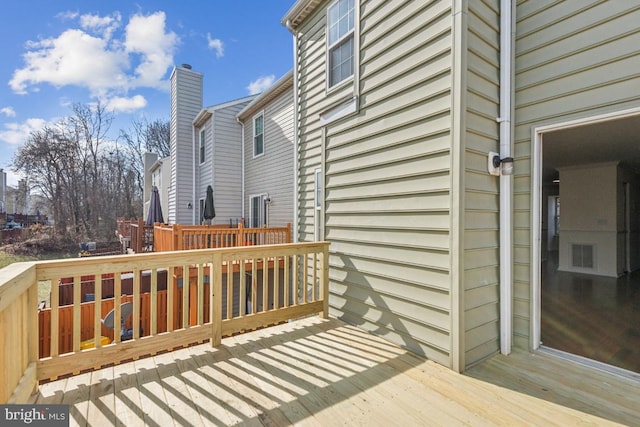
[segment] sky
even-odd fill
[[[27,139],[30,133],[71,114],[71,106],[76,103],[91,104],[99,102],[113,112],[114,120],[110,130],[110,137],[116,139],[120,129],[129,129],[132,120],[169,120],[170,107],[169,78],[173,67],[186,63],[204,75],[204,107],[262,92],[293,67],[292,36],[280,22],[295,0],[212,0],[208,1],[142,0],[134,1],[32,0],[27,1],[3,1],[0,16],[0,166],[7,174],[8,185],[15,186],[20,178],[10,168],[17,148]]]

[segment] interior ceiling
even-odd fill
[[[555,131],[543,134],[543,180],[546,184],[558,176],[556,168],[560,167],[618,161],[640,170],[640,115],[631,117]]]

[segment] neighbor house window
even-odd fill
[[[321,169],[315,169],[315,207],[314,216],[315,228],[314,226],[315,241],[319,241],[323,239],[322,234],[322,206],[323,190],[322,173]]]
[[[205,160],[205,131],[203,128],[200,132],[199,146],[200,148],[200,163],[203,163]]]
[[[253,137],[254,145],[254,157],[264,154],[264,115],[260,114],[254,118],[254,139]]]
[[[261,195],[253,196],[250,199],[250,216],[249,223],[251,228],[257,228],[264,227],[267,222],[267,205],[266,200],[267,196],[265,194]]]
[[[353,75],[354,71],[354,0],[338,0],[329,6],[327,13],[327,26],[329,82],[328,86],[332,87],[344,80]]]
[[[152,186],[154,186],[158,187],[158,189],[162,188],[162,184],[161,177],[162,177],[161,172],[162,169],[160,168],[153,172],[152,177]]]

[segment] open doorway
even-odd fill
[[[538,174],[537,201],[540,214],[538,228],[540,240],[536,247],[538,263],[536,310],[539,316],[537,330],[540,345],[583,357],[634,372],[640,372],[640,115],[636,114],[549,128],[538,134],[536,151],[541,158]]]

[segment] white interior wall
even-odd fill
[[[624,255],[619,252],[619,184],[620,180],[617,161],[603,164],[573,166],[559,169],[561,210],[559,252],[559,270],[563,271],[582,272],[613,277],[617,277],[623,273],[619,268],[618,257]],[[573,244],[594,245],[594,269],[572,267],[572,259],[571,248]]]

